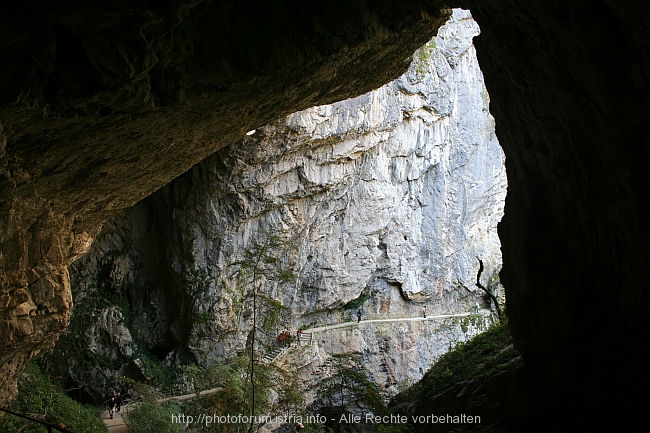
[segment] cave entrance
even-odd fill
[[[296,112],[274,124],[258,127],[234,144],[217,152],[109,224],[87,256],[75,263],[75,283],[82,287],[119,287],[130,298],[152,307],[152,299],[134,291],[138,284],[125,285],[130,281],[155,284],[157,303],[168,302],[169,308],[144,308],[135,322],[142,346],[156,348],[152,328],[160,335],[187,336],[186,343],[175,337],[173,346],[164,346],[165,369],[178,360],[193,360],[207,367],[220,358],[234,357],[246,347],[247,337],[255,326],[266,339],[258,347],[270,346],[277,331],[270,312],[253,325],[245,287],[234,278],[233,267],[260,234],[275,226],[290,232],[293,248],[268,260],[289,267],[298,278],[266,278],[259,288],[262,297],[291,313],[290,325],[296,329],[335,325],[352,319],[345,306],[353,302],[365,325],[376,319],[401,319],[423,326],[415,331],[382,323],[372,335],[381,339],[382,354],[367,347],[363,356],[403,357],[409,351],[391,349],[420,343],[407,341],[410,335],[444,335],[440,328],[426,327],[437,317],[465,314],[496,314],[504,293],[499,281],[501,254],[497,226],[503,214],[507,185],[503,153],[494,132],[495,122],[489,111],[489,99],[471,40],[480,32],[468,11],[454,10],[449,22],[441,28],[438,35],[414,54],[411,66],[403,76],[374,91],[349,100]],[[480,330],[459,322],[448,335],[423,344],[428,352],[413,369],[405,362],[384,363],[374,381],[390,385],[388,392],[396,392],[398,384],[419,379],[438,356],[462,338],[469,338]],[[92,280],[98,276],[92,269],[114,242],[122,246],[129,263],[138,264],[148,255],[160,273],[137,266],[101,276],[116,279],[109,283]],[[338,337],[328,337],[327,341],[311,340],[325,347]],[[132,362],[131,355],[122,354],[121,363]]]

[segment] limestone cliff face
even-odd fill
[[[363,308],[364,318],[420,316],[424,304],[430,315],[470,311],[477,301],[487,307],[490,301],[476,285],[480,259],[486,267],[480,276],[482,285],[498,292],[501,256],[496,227],[503,214],[506,184],[503,154],[494,133],[494,122],[488,110],[489,100],[471,41],[480,31],[468,12],[457,10],[437,36],[414,55],[414,63],[405,75],[379,89],[353,99],[295,113],[276,123],[258,127],[244,140],[224,149],[105,227],[88,256],[73,266],[73,282],[80,294],[102,287],[130,301],[133,337],[170,361],[189,354],[203,364],[243,349],[251,329],[250,285],[238,278],[236,265],[247,249],[264,244],[267,230],[286,237],[291,247],[271,252],[298,278],[288,283],[267,277],[260,292],[281,305],[285,320],[275,325],[293,328],[347,321],[353,312],[343,307],[354,301]],[[411,335],[436,335],[424,329],[407,331],[394,328],[397,336],[388,342],[398,371],[377,381],[392,382],[417,379],[449,344],[477,332],[461,333],[458,326],[446,338],[436,337],[424,343],[425,351],[400,350]],[[360,344],[375,348],[381,333],[369,332]],[[267,307],[260,307],[260,324],[271,315]],[[366,361],[377,364],[385,354],[374,354]],[[277,329],[268,329],[271,341]]]

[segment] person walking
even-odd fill
[[[113,419],[116,407],[116,404],[115,397],[111,397],[108,404],[109,412],[110,419]]]
[[[359,323],[360,323],[362,314],[362,312],[360,308],[357,312],[358,322]]]
[[[480,306],[478,302],[475,303],[474,313],[478,313],[479,311]]]
[[[427,316],[426,315],[426,311],[427,307],[425,304],[423,307],[423,317],[425,320]]]
[[[116,411],[119,412],[120,412],[121,407],[122,403],[122,397],[120,392],[119,391],[116,395],[116,400],[115,398],[116,406]]]

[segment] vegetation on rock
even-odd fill
[[[65,425],[70,431],[89,433],[106,433],[106,428],[99,415],[102,409],[97,407],[82,404],[74,400],[66,394],[61,383],[44,373],[38,365],[33,362],[27,365],[19,381],[19,395],[8,409],[15,413],[25,415],[53,425]],[[44,425],[7,413],[0,420],[0,431],[5,432],[38,433],[46,433],[49,429]]]

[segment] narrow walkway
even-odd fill
[[[395,322],[410,321],[427,321],[435,319],[441,319],[453,317],[466,317],[473,313],[458,313],[456,314],[451,314],[428,316],[426,318],[422,317],[386,318],[388,319],[372,319],[357,321],[351,321],[307,329],[303,332],[314,333],[334,329],[371,323]]]
[[[480,314],[487,317],[493,313],[487,309],[480,309],[478,313],[471,313],[467,312],[461,313],[451,314],[433,315],[425,317],[397,317],[381,319],[370,319],[358,321],[349,321],[318,327],[304,329],[297,342],[294,342],[289,346],[284,347],[281,349],[264,356],[264,361],[270,364],[287,352],[288,349],[293,349],[300,346],[310,346],[314,340],[314,334],[321,332],[355,326],[362,326],[368,324],[372,324],[394,322],[403,322],[432,321],[436,319],[443,319],[455,317],[466,317],[472,314]]]
[[[301,341],[306,341],[309,346],[313,339],[315,333],[342,328],[370,324],[393,322],[420,321],[429,321],[437,319],[442,319],[454,317],[466,317],[473,313],[459,313],[455,314],[435,315],[425,317],[411,317],[376,319],[370,319],[358,321],[351,321],[333,324],[314,328],[304,329]],[[101,416],[110,433],[128,433],[129,429],[124,418],[129,404],[122,406],[121,412],[116,412],[113,419],[110,419],[108,411],[104,411]],[[222,387],[216,387],[196,393],[192,393],[181,395],[176,395],[159,398],[155,400],[160,403],[172,400],[181,401],[213,394],[223,389]],[[265,362],[270,363],[274,362],[282,353],[289,349],[296,347],[295,343],[284,347],[278,352],[266,357]],[[480,310],[483,314],[487,313],[490,314],[488,310]]]
[[[198,393],[192,393],[188,394],[171,396],[157,399],[157,402],[161,403],[174,400],[175,401],[182,401],[205,396],[215,393],[224,389],[223,387],[215,387],[205,390],[201,391]]]
[[[123,406],[120,412],[116,412],[113,419],[110,419],[109,410],[102,412],[101,417],[106,426],[108,431],[112,433],[128,433],[129,429],[124,419],[123,414],[125,410],[126,406]]]
[[[110,433],[128,433],[129,429],[125,420],[128,407],[134,403],[129,403],[122,406],[121,411],[114,414],[114,418],[110,420],[110,416],[108,410],[102,412],[101,417],[107,428]],[[223,390],[223,387],[215,387],[203,391],[187,394],[170,396],[156,399],[156,402],[161,403],[174,400],[175,401],[182,401],[205,396],[210,395],[219,391]]]

